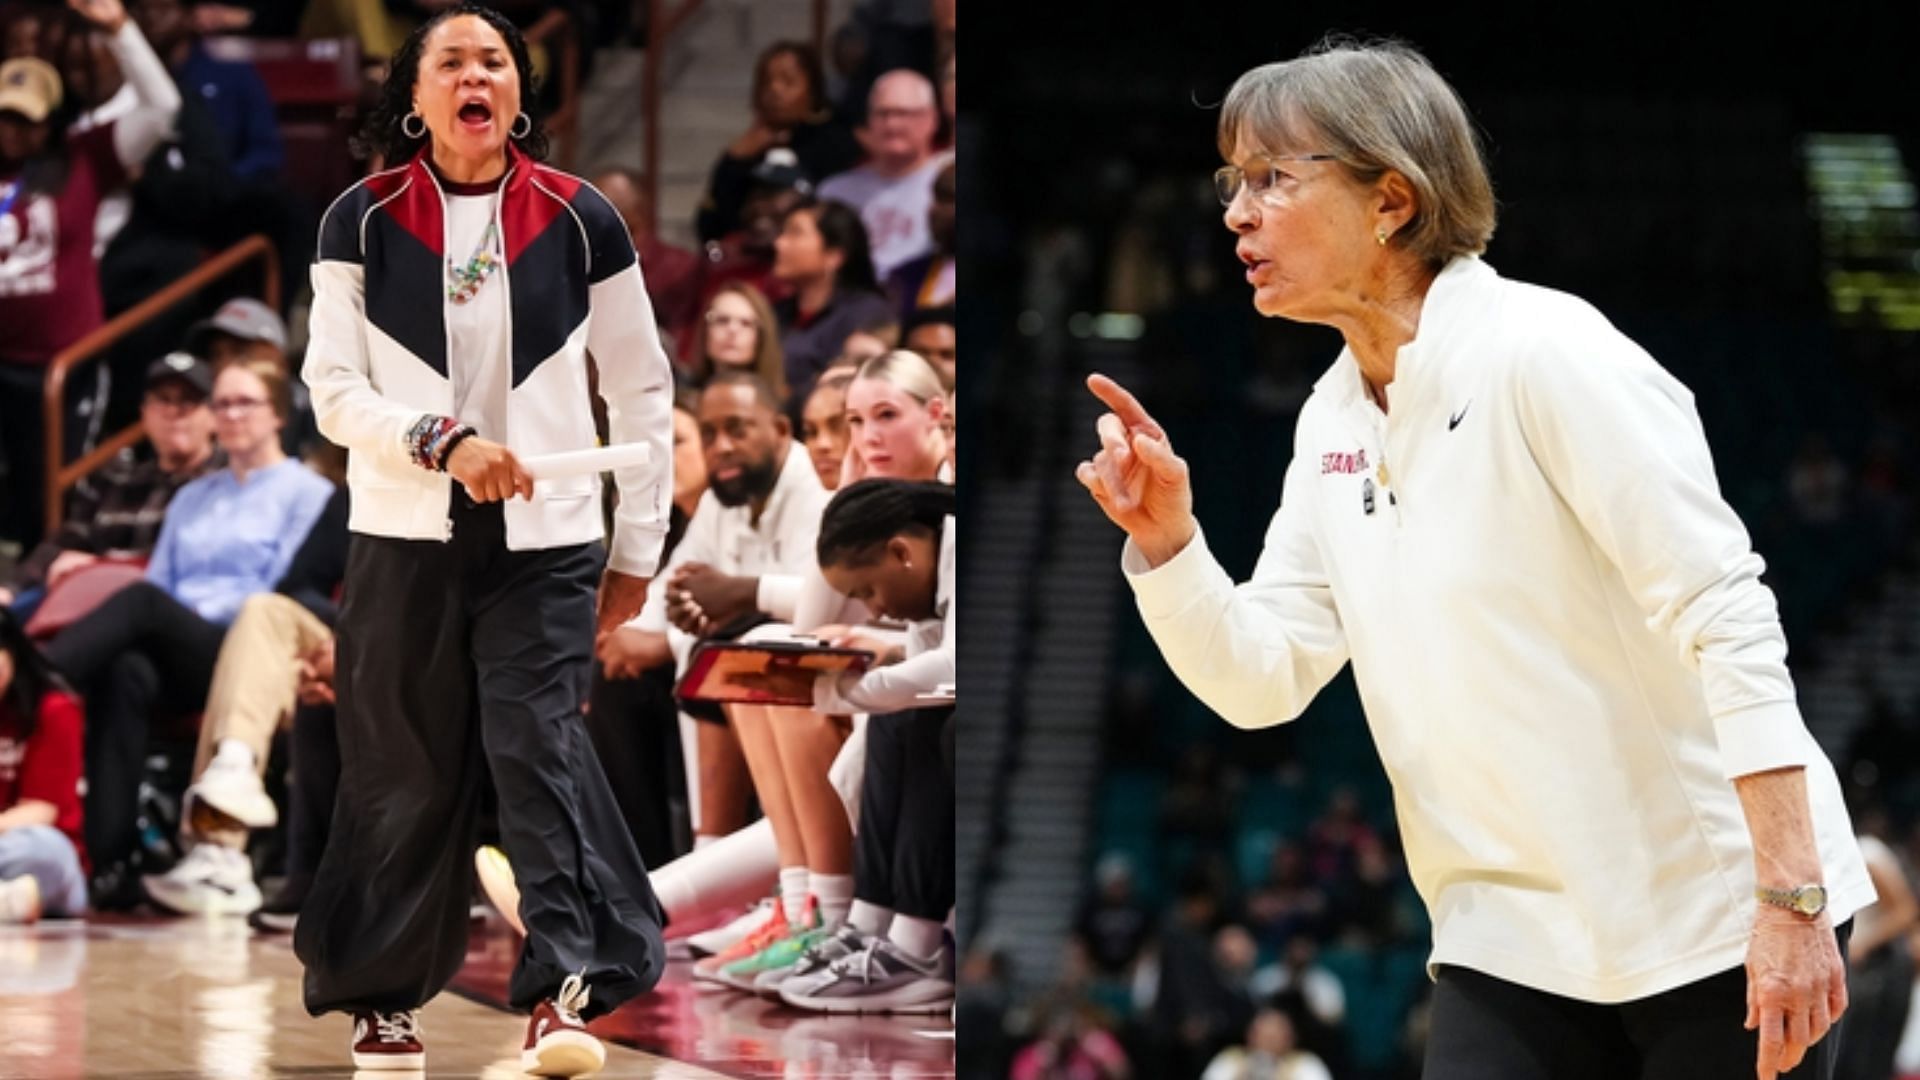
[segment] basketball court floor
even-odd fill
[[[32,927],[0,927],[0,1078],[25,1080],[243,1078],[404,1077],[418,1073],[355,1073],[349,1056],[349,1021],[343,1016],[309,1018],[300,1003],[301,968],[287,936],[261,937],[236,918],[51,920]],[[950,1080],[954,1074],[953,1028],[946,1017],[830,1017],[807,1014],[743,995],[695,990],[686,960],[675,960],[659,988],[591,1025],[608,1045],[607,1080],[867,1080]],[[506,982],[517,952],[518,940],[496,920],[475,924],[466,965],[453,985],[420,1013],[429,1076],[524,1079],[517,1062],[526,1020],[504,1008]]]

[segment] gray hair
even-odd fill
[[[1396,41],[1365,42],[1330,35],[1296,59],[1264,65],[1244,73],[1231,88],[1223,106],[1217,136],[1221,155],[1232,162],[1237,151],[1332,154],[1359,180],[1370,183],[1392,169],[1406,177],[1418,195],[1415,216],[1391,241],[1436,267],[1459,255],[1483,253],[1496,226],[1496,205],[1480,142],[1457,94],[1415,47]]]

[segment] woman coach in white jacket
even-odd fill
[[[600,1067],[605,1053],[581,1022],[653,987],[664,966],[659,907],[581,722],[596,635],[595,581],[602,581],[597,624],[608,631],[638,612],[662,547],[671,492],[671,380],[631,242],[616,211],[590,184],[538,163],[545,139],[520,103],[531,95],[528,48],[511,21],[465,2],[433,17],[398,49],[368,137],[396,167],[369,177],[338,198],[323,219],[314,274],[313,334],[304,370],[322,432],[350,450],[353,534],[338,625],[336,693],[342,768],[331,837],[295,934],[310,1012],[352,1011],[358,1068],[423,1067],[415,1010],[440,990],[464,960],[481,784],[492,776],[503,845],[523,884],[519,911],[528,933],[508,991],[514,1006],[533,1011],[521,1065],[540,1075],[577,1075]],[[597,478],[532,479],[518,456],[587,449],[595,442],[587,379],[587,351],[596,359],[613,442],[649,444],[650,461],[616,471],[621,496],[609,550],[603,553]]]
[[[1330,41],[1298,59],[1248,71],[1229,93],[1220,122],[1218,188],[1260,314],[1338,327],[1347,345],[1301,411],[1281,500],[1252,580],[1236,587],[1213,559],[1192,513],[1187,467],[1132,395],[1097,374],[1089,386],[1113,411],[1099,419],[1100,451],[1076,471],[1107,515],[1130,535],[1122,560],[1143,617],[1175,673],[1237,727],[1290,721],[1349,658],[1395,795],[1411,873],[1433,917],[1435,991],[1426,1078],[1719,1077],[1831,1074],[1831,1026],[1845,1009],[1845,921],[1873,898],[1831,765],[1806,731],[1794,700],[1776,608],[1742,525],[1720,496],[1691,394],[1590,306],[1571,296],[1505,280],[1479,258],[1494,228],[1494,201],[1480,151],[1459,99],[1416,50]]]

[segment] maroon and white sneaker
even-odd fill
[[[420,1031],[418,1016],[415,1009],[389,1013],[370,1011],[355,1012],[354,1040],[352,1056],[356,1069],[381,1071],[392,1070],[420,1071],[424,1069],[424,1049],[419,1037]]]
[[[587,1005],[589,991],[581,975],[568,975],[555,998],[541,1001],[531,1015],[521,1061],[524,1070],[536,1076],[569,1078],[583,1076],[599,1071],[605,1064],[605,1049],[598,1039],[587,1032],[578,1012]]]

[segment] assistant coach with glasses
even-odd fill
[[[1179,678],[1234,725],[1253,729],[1292,720],[1349,658],[1394,794],[1411,875],[1433,918],[1433,997],[1427,1080],[1746,1077],[1829,1076],[1845,995],[1846,920],[1874,898],[1831,765],[1809,735],[1796,706],[1775,604],[1743,526],[1720,495],[1691,394],[1586,302],[1503,278],[1479,258],[1495,228],[1493,191],[1471,126],[1455,93],[1411,47],[1336,41],[1241,76],[1223,106],[1218,187],[1260,314],[1339,328],[1346,346],[1301,410],[1280,501],[1251,581],[1236,586],[1212,557],[1194,517],[1186,464],[1131,394],[1098,375],[1089,385],[1114,410],[1099,420],[1100,451],[1077,474],[1128,539],[1122,562],[1147,625]]]
[[[321,432],[350,451],[351,541],[338,626],[336,686],[342,772],[328,845],[295,932],[309,1011],[355,1013],[354,1060],[359,1068],[422,1067],[424,1051],[415,1011],[443,987],[465,959],[481,788],[492,775],[503,845],[520,879],[526,939],[508,990],[514,1007],[533,1010],[520,1064],[539,1075],[575,1075],[601,1067],[605,1052],[580,1023],[654,986],[665,966],[658,904],[582,723],[597,627],[607,631],[637,614],[664,544],[671,493],[671,378],[630,238],[615,208],[585,181],[539,164],[546,140],[521,103],[533,99],[526,44],[511,22],[488,9],[464,3],[437,13],[398,49],[367,139],[394,166],[351,187],[324,214],[313,278],[312,338],[304,369]],[[597,476],[532,480],[520,457],[592,448],[587,353],[596,361],[613,442],[649,445],[648,463],[616,471],[620,499],[606,550]]]

